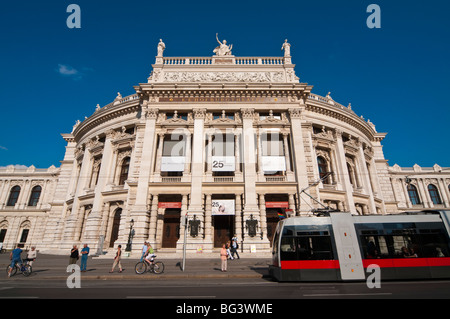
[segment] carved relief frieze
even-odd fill
[[[312,138],[315,140],[324,141],[322,142],[328,143],[333,142],[334,144],[335,138],[332,130],[327,128],[324,126],[323,125],[320,131],[316,131],[313,128],[313,133]]]
[[[167,82],[171,83],[180,82],[192,82],[196,83],[201,82],[220,82],[253,83],[269,83],[298,82],[298,77],[295,76],[295,72],[292,70],[285,76],[284,72],[279,71],[263,72],[226,72],[222,71],[210,72],[192,72],[188,71],[170,72],[164,72],[160,70],[154,70],[148,80],[149,80],[149,83],[156,82]]]
[[[257,124],[260,125],[288,125],[290,124],[288,120],[285,112],[282,112],[280,117],[277,117],[273,115],[273,111],[271,109],[269,112],[269,116],[268,116],[263,119],[258,118],[258,120]]]

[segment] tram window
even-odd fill
[[[280,252],[281,260],[333,260],[334,258],[331,242],[330,236],[283,236],[281,240],[280,247]]]
[[[395,234],[373,236],[361,235],[360,237],[363,254],[364,257],[369,259],[376,258],[411,258],[415,257],[424,258],[449,257],[449,244],[446,233],[439,229],[417,229],[412,232],[408,230],[410,234],[397,235],[401,232],[395,232]]]

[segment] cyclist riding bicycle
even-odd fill
[[[20,263],[21,265],[22,261],[21,256],[22,250],[19,246],[18,244],[17,247],[17,248],[13,250],[10,254],[11,263],[10,266],[8,274],[8,276],[9,278],[12,271],[16,264],[16,263]]]
[[[155,256],[154,251],[150,243],[147,242],[148,249],[147,250],[146,254],[145,259],[149,264],[153,262]]]

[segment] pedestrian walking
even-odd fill
[[[37,257],[37,252],[34,245],[33,247],[32,245],[31,250],[28,251],[26,260],[31,267],[33,263]]]
[[[231,254],[231,243],[229,240],[226,244],[226,247],[228,258],[232,260],[234,259]]]
[[[231,256],[234,258],[235,253],[237,257],[237,259],[241,259],[240,258],[238,251],[239,246],[237,237],[236,233],[232,239],[231,248]]]
[[[81,260],[80,269],[82,272],[86,272],[87,262],[90,249],[87,244],[84,244],[84,246],[82,250],[81,251]]]
[[[79,252],[77,246],[78,245],[74,245],[71,251],[69,262],[69,266],[71,264],[76,264],[78,259],[79,259]]]
[[[142,262],[144,257],[145,257],[146,254],[148,249],[148,243],[146,242],[144,242],[144,244],[142,248],[142,254],[140,260],[140,262]]]
[[[227,251],[226,244],[223,244],[220,254],[221,258],[221,270],[222,272],[226,272],[227,270],[227,261],[228,255]]]
[[[118,265],[119,269],[119,273],[120,273],[124,270],[122,270],[122,266],[120,262],[121,258],[121,245],[118,245],[118,249],[115,256],[113,265],[111,270],[110,273],[112,273],[117,265]]]

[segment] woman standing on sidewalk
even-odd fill
[[[122,271],[122,267],[120,262],[121,256],[121,245],[118,245],[118,249],[116,255],[114,259],[114,262],[112,268],[110,272],[111,273],[113,272],[117,264],[119,266],[119,270],[120,274]]]
[[[227,262],[228,254],[226,246],[226,244],[223,244],[220,254],[221,258],[221,270],[222,272],[226,272],[227,270]]]

